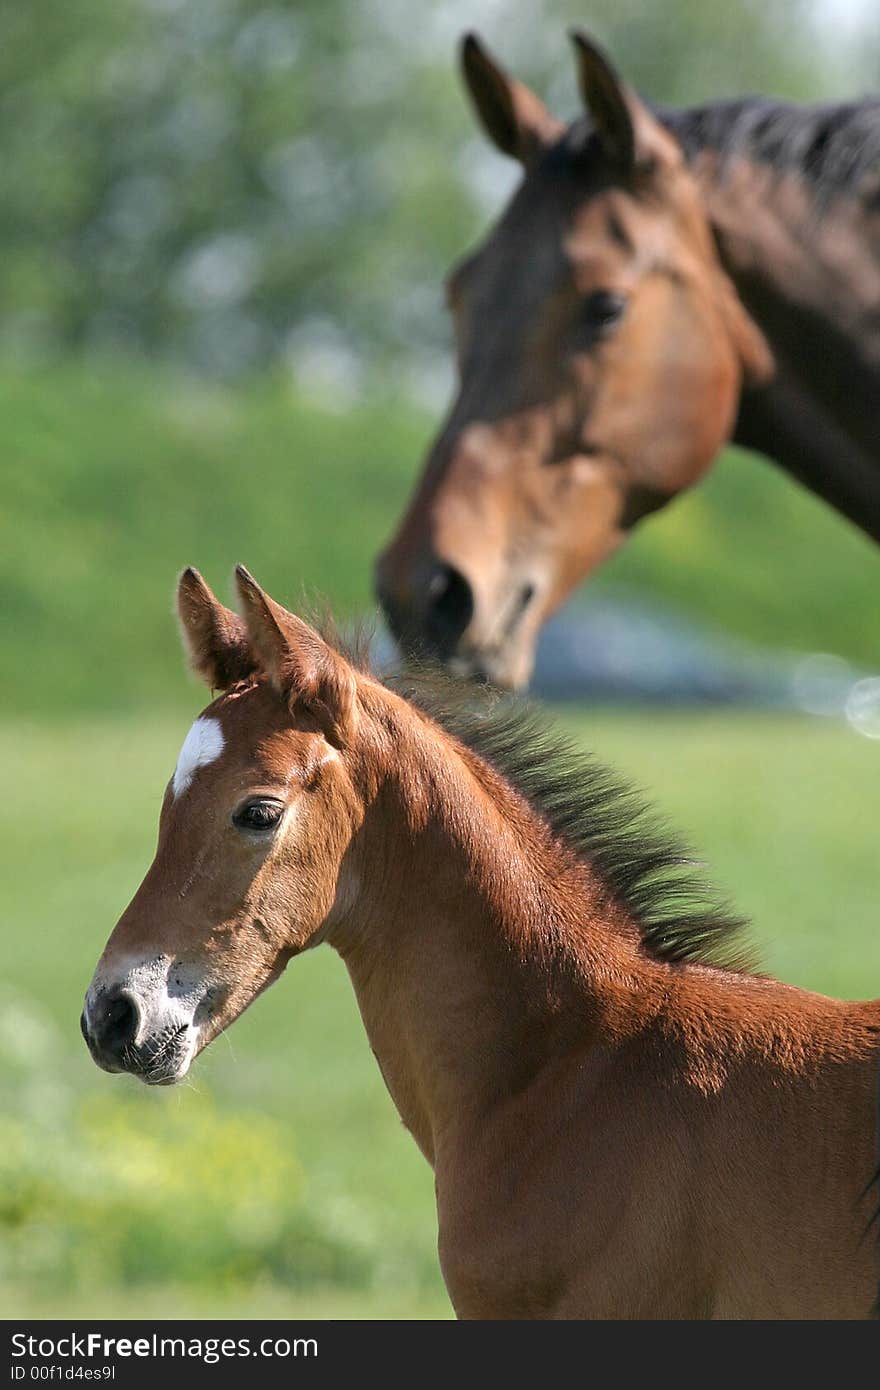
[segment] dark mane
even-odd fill
[[[626,909],[638,925],[645,947],[656,957],[669,962],[694,962],[740,971],[748,971],[752,965],[741,935],[745,923],[718,901],[702,879],[687,851],[655,823],[632,788],[561,735],[548,730],[545,714],[512,698],[488,697],[445,677],[406,675],[387,683],[497,771],[514,787],[558,838],[597,871],[613,898]]]
[[[819,204],[824,206],[837,193],[857,195],[865,177],[880,174],[880,98],[869,97],[844,104],[797,105],[753,96],[686,109],[654,108],[654,114],[677,138],[690,162],[705,149],[716,152],[726,161],[741,156],[781,171],[798,173],[811,186]],[[877,188],[873,185],[868,195],[876,198]]]

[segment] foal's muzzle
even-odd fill
[[[149,1084],[172,1084],[184,1074],[192,1056],[194,1041],[192,1025],[180,1020],[168,1020],[158,1029],[145,1029],[141,1006],[135,993],[119,986],[102,990],[81,1014],[80,1027],[93,1060],[104,1070],[112,1073],[129,1072]]]

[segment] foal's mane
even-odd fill
[[[381,680],[370,667],[371,630],[368,623],[342,632],[326,604],[312,605],[309,618],[324,640],[357,670],[404,699],[502,776],[558,841],[595,872],[614,901],[633,919],[647,952],[668,963],[701,964],[743,973],[754,970],[751,952],[743,938],[746,921],[732,912],[703,879],[698,861],[651,814],[633,787],[548,725],[545,713],[524,700],[459,679],[436,667],[413,664],[400,673]]]
[[[657,825],[634,790],[597,760],[548,727],[544,713],[512,697],[486,694],[442,674],[409,672],[385,683],[499,773],[559,841],[596,872],[611,896],[634,920],[646,950],[663,961],[698,963],[743,972],[751,968],[750,954],[741,936],[746,923],[716,899],[684,847]]]

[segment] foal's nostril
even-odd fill
[[[119,1052],[133,1041],[137,1031],[138,1019],[138,1010],[131,995],[125,992],[121,992],[109,1002],[103,1025],[102,1037],[105,1047],[114,1052]]]
[[[442,564],[435,568],[429,581],[425,620],[426,634],[430,642],[442,653],[453,650],[470,624],[474,614],[474,599],[472,590],[467,580],[453,566]]]
[[[90,1024],[83,1015],[82,1025],[84,1036],[94,1052],[104,1059],[115,1062],[120,1060],[126,1048],[133,1043],[138,1030],[140,1014],[133,996],[126,990],[119,988],[106,992],[96,1005]]]

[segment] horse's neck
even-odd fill
[[[734,440],[767,454],[871,535],[880,540],[880,437],[876,407],[880,394],[880,242],[876,222],[856,196],[842,192],[820,211],[813,190],[798,173],[777,171],[743,157],[728,162],[709,149],[692,159],[723,262],[745,305],[768,339],[778,366],[772,385],[744,393]]]
[[[544,852],[483,797],[463,764],[451,777],[448,766],[435,779],[430,769],[419,788],[387,788],[366,832],[370,842],[358,873],[359,899],[348,923],[331,941],[346,961],[373,1051],[402,1119],[431,1163],[436,1162],[443,1144],[475,1129],[499,1098],[521,1093],[545,1067],[614,1025],[640,1000],[633,981],[640,968],[632,937],[605,924],[600,891],[576,869],[548,862]],[[430,806],[430,821],[412,830],[419,806]]]

